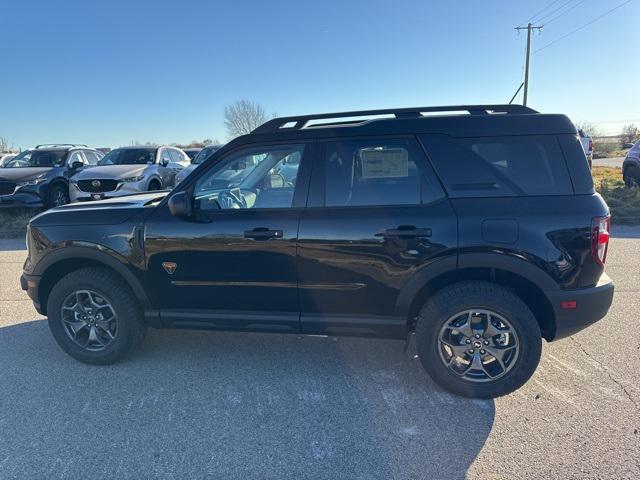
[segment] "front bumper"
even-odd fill
[[[114,191],[102,192],[98,192],[94,193],[82,191],[73,183],[70,184],[70,198],[71,202],[89,201],[99,200],[129,195],[146,191],[147,187],[147,180],[145,179],[138,182],[120,182]]]
[[[23,273],[20,278],[20,282],[22,290],[27,292],[27,294],[33,302],[35,308],[38,313],[44,315],[45,313],[40,303],[39,292],[38,287],[39,289],[40,278],[39,276],[26,274]]]
[[[556,340],[567,337],[584,329],[606,316],[613,300],[614,290],[614,285],[611,279],[603,273],[597,285],[593,287],[569,290],[551,291],[545,292],[554,309],[556,324],[556,330],[552,340]],[[572,306],[575,301],[575,308],[567,308]]]
[[[26,188],[22,188],[17,190],[12,194],[0,196],[0,208],[9,208],[13,207],[26,208],[42,208],[44,204],[43,198],[38,191],[34,191]]]

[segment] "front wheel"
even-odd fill
[[[122,279],[107,269],[98,267],[89,267],[70,273],[62,278],[52,289],[47,304],[48,323],[55,340],[66,353],[80,361],[92,364],[110,364],[119,360],[134,350],[144,337],[145,330],[141,310],[132,293],[123,283]]]
[[[520,298],[504,287],[489,282],[467,281],[451,285],[435,293],[428,301],[420,312],[416,330],[417,349],[422,365],[430,376],[442,387],[457,395],[475,398],[493,398],[513,392],[527,382],[537,367],[541,353],[541,332],[533,314]]]
[[[69,194],[67,185],[59,183],[52,186],[49,192],[48,199],[48,204],[49,208],[58,207],[69,203]]]

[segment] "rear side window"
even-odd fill
[[[451,197],[523,196],[530,195],[573,195],[573,189],[562,151],[555,136],[519,136],[460,138],[434,134],[421,136],[427,152]]]
[[[356,141],[328,142],[326,146],[325,165],[325,205],[330,207],[345,206],[371,206],[420,204],[420,177],[417,166],[409,147],[404,140],[390,140],[384,141],[358,140]]]

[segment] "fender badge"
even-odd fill
[[[174,262],[162,262],[162,266],[166,272],[170,275],[174,274],[177,268],[177,264]]]

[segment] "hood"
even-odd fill
[[[168,191],[155,191],[118,197],[97,201],[73,203],[51,209],[33,218],[30,223],[35,226],[80,225],[96,225],[119,224],[130,218],[146,206],[153,204],[155,205],[169,193]]]
[[[73,180],[106,179],[113,179],[118,180],[124,178],[138,176],[142,174],[149,165],[128,165],[108,165],[88,167],[83,169],[74,176]]]
[[[41,175],[49,172],[54,167],[30,167],[28,168],[4,168],[0,169],[0,180],[7,180],[15,182],[18,182],[31,180]]]

